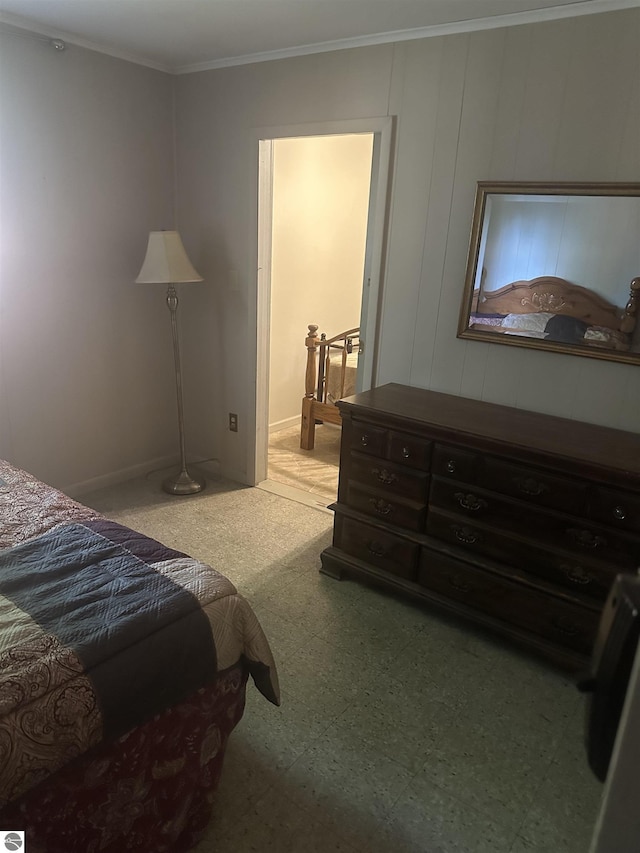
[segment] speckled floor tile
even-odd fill
[[[476,685],[472,694],[465,692],[458,717],[459,725],[466,721],[488,734],[528,748],[542,750],[551,757],[555,753],[568,723],[572,718],[582,699],[574,685],[553,680],[517,678],[508,671],[504,673],[498,668],[489,673]]]
[[[291,673],[308,681],[319,678],[332,684],[353,700],[360,690],[367,688],[375,690],[377,685],[384,683],[387,673],[398,653],[396,648],[392,646],[371,647],[364,644],[353,648],[342,647],[322,638],[315,636],[300,646],[298,654],[287,661],[287,665]]]
[[[487,676],[487,668],[482,659],[470,653],[463,647],[426,629],[415,638],[411,645],[407,646],[394,663],[392,675],[396,680],[406,684],[424,684],[437,699],[455,707],[472,700],[476,693],[478,685],[484,684]]]
[[[215,837],[206,838],[197,846],[197,853],[255,853],[263,851],[289,853],[295,853],[294,840],[294,830],[304,821],[304,816],[299,808],[295,807],[290,801],[281,799],[274,791],[270,791],[261,798],[254,801],[238,821],[224,828],[220,827]]]
[[[592,773],[585,759],[583,729],[583,708],[579,708],[566,727],[558,749],[543,779],[538,791],[519,831],[520,841],[523,851],[532,848],[551,849],[560,853],[584,853],[588,848],[603,792],[603,786]]]
[[[345,712],[336,719],[327,731],[327,735],[336,743],[347,749],[354,740],[360,739],[366,741],[370,747],[400,764],[412,773],[418,773],[423,767],[433,741],[442,727],[447,726],[453,712],[448,706],[436,702],[416,704],[411,708],[408,701],[403,709],[395,714],[390,712],[391,703],[382,696],[376,700],[369,696],[369,702],[354,701]]]
[[[312,509],[322,520],[322,524],[318,523],[315,527],[318,532],[301,547],[293,548],[285,562],[299,573],[304,572],[318,572],[321,565],[320,555],[324,549],[331,545],[333,536],[333,513],[321,514]]]
[[[248,691],[245,715],[234,733],[234,738],[240,738],[271,768],[279,771],[291,766],[297,758],[321,736],[327,731],[332,722],[330,717],[286,691],[286,677],[285,679],[285,696],[281,706],[277,708],[265,703],[263,697],[255,691]]]
[[[401,795],[393,808],[384,830],[385,835],[397,850],[436,853],[509,853],[515,837],[515,832],[502,826],[488,814],[474,809],[424,779],[413,780]]]
[[[233,734],[228,744],[225,757],[222,777],[216,793],[213,809],[213,816],[202,841],[197,848],[198,853],[207,853],[215,848],[214,841],[240,823],[251,808],[253,803],[270,791],[277,783],[280,775],[267,764],[260,757],[238,732]]]
[[[379,750],[358,738],[346,743],[338,742],[328,733],[324,733],[283,775],[282,783],[291,798],[305,808],[313,808],[322,812],[323,822],[341,832],[350,844],[367,849],[367,840],[379,836],[383,821],[388,817],[393,804],[411,779],[413,775],[398,763],[381,754]]]
[[[276,655],[283,697],[282,708],[273,708],[249,682],[246,713],[230,740],[213,819],[196,853],[332,853],[586,853],[601,789],[588,768],[583,742],[582,699],[569,678],[497,638],[427,606],[419,606],[355,580],[336,581],[318,573],[320,551],[332,540],[330,514],[258,489],[211,479],[202,495],[180,500],[159,491],[160,474],[120,486],[102,490],[84,501],[109,516],[201,559],[226,574],[254,607]]]
[[[390,666],[412,643],[421,632],[421,628],[417,626],[378,620],[365,622],[358,624],[358,619],[351,614],[347,614],[333,620],[330,624],[320,626],[317,635],[322,640],[344,653],[359,655],[365,660],[370,660],[384,667]]]
[[[268,639],[279,669],[281,670],[286,660],[293,658],[298,654],[300,647],[315,637],[310,627],[293,621],[271,610],[248,596],[250,602]]]
[[[394,597],[385,597],[380,591],[355,583],[359,588],[358,593],[351,602],[351,607],[342,609],[335,614],[334,618],[326,623],[319,635],[339,644],[349,645],[359,637],[374,644],[380,642],[403,646],[414,639],[426,629],[427,625],[424,610],[405,600]],[[345,586],[349,586],[349,581],[337,581],[322,575],[331,586],[325,585],[325,590],[344,599],[341,589]]]
[[[197,853],[284,853],[353,853],[361,853],[346,841],[340,833],[322,823],[316,816],[317,809],[313,810],[305,809],[298,803],[282,795],[282,791],[277,787],[255,802],[245,814],[243,819],[216,837],[214,843],[202,842],[197,849]]]
[[[355,618],[353,607],[361,594],[361,590],[354,584],[348,581],[338,582],[318,573],[311,576],[301,576],[290,572],[287,576],[287,583],[269,584],[254,595],[254,599],[263,604],[274,613],[279,613],[283,617],[303,624],[317,633],[323,632],[327,626],[339,619],[343,621],[351,621]]]
[[[416,778],[432,782],[476,809],[492,815],[504,827],[515,830],[520,826],[523,816],[530,807],[550,763],[550,757],[544,743],[525,745],[508,740],[497,731],[488,733],[480,723],[467,718],[459,721],[454,714],[447,724],[442,724],[428,749],[423,771]]]

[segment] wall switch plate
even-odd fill
[[[229,413],[229,430],[234,432],[238,432],[238,417],[236,413]]]

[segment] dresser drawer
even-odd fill
[[[550,552],[542,555],[535,567],[535,573],[574,592],[592,597],[601,602],[605,601],[616,576],[620,573],[620,567],[593,562],[586,559],[580,559],[575,555]]]
[[[406,529],[419,532],[424,530],[427,509],[425,502],[418,502],[400,498],[394,495],[384,494],[377,490],[370,490],[360,487],[357,483],[349,482],[347,502],[350,507],[392,525]]]
[[[358,482],[371,488],[375,488],[382,496],[386,493],[399,495],[426,503],[429,475],[421,471],[415,471],[358,453],[352,452],[350,463],[350,480]]]
[[[594,519],[613,528],[635,532],[640,532],[640,494],[615,490],[602,487],[594,487],[590,493],[589,506],[589,516]]]
[[[499,458],[488,457],[484,460],[482,483],[488,489],[529,502],[556,509],[575,515],[582,515],[585,509],[587,487],[585,482],[576,481],[533,468],[518,465]]]
[[[476,475],[479,464],[479,459],[478,455],[455,446],[436,444],[433,450],[431,470],[433,474],[452,479],[473,483],[476,479]]]
[[[569,647],[580,653],[590,654],[599,624],[599,610],[561,599],[537,590],[500,575],[491,573],[424,548],[420,557],[419,584],[446,597],[466,604],[489,615],[545,638]]]
[[[379,427],[360,421],[355,420],[352,422],[351,439],[351,449],[384,458],[386,454],[386,448],[388,432],[386,429]]]
[[[573,550],[576,554],[583,555],[599,561],[608,562],[629,570],[636,570],[640,565],[640,538],[623,534],[608,528],[590,524],[581,520],[573,520],[566,519],[555,527],[549,541],[556,541],[560,547]]]
[[[476,554],[487,556],[504,563],[524,559],[527,551],[527,545],[519,540],[515,540],[489,527],[470,521],[463,517],[430,508],[428,513],[427,524],[427,534],[448,543],[458,546],[471,555]]]
[[[350,555],[366,562],[394,575],[410,580],[416,580],[419,551],[419,546],[401,537],[346,517],[336,518],[336,534],[334,545]]]
[[[622,571],[634,571],[634,564],[632,560],[607,563],[593,558],[590,554],[574,554],[567,550],[552,549],[544,539],[528,541],[456,515],[430,509],[427,524],[427,533],[442,540],[458,546],[472,558],[474,554],[481,555],[558,585],[580,595],[587,595],[599,600],[604,600],[616,575]]]
[[[502,520],[506,523],[509,519],[506,502],[495,495],[476,488],[472,485],[434,476],[431,480],[429,494],[429,502],[430,506],[466,516],[471,520]]]
[[[427,472],[430,467],[432,442],[417,436],[393,431],[390,435],[389,448],[389,457],[391,461]]]
[[[542,541],[551,546],[555,545],[564,551],[573,551],[578,557],[615,565],[621,569],[632,570],[640,563],[640,538],[597,525],[583,519],[554,513],[547,509],[527,506],[520,501],[511,500],[491,492],[434,477],[431,484],[429,499],[430,512],[440,510],[460,516],[463,524],[480,522],[484,525],[495,529],[497,533],[506,532],[529,538],[533,546]]]

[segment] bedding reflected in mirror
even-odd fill
[[[622,361],[640,362],[640,330],[637,321],[640,308],[640,184],[492,184],[478,183],[465,286],[458,333],[459,337],[528,346]]]

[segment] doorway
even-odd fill
[[[357,360],[357,390],[365,390],[375,384],[375,351],[391,131],[391,119],[385,118],[301,128],[284,128],[259,137],[257,356],[255,483],[270,488],[275,459],[280,486],[310,494],[310,502],[325,505],[335,499],[340,428],[326,424],[316,430],[317,442],[313,451],[301,451],[299,445],[301,405],[305,390],[306,340],[311,323],[329,337],[359,325],[363,348]],[[322,467],[333,464],[333,472]]]

